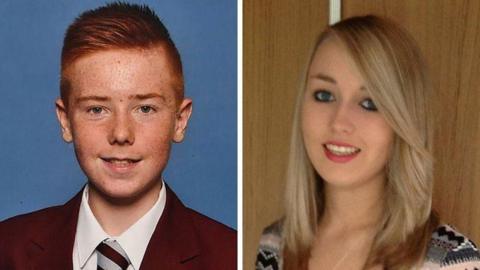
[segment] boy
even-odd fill
[[[83,190],[66,204],[10,219],[0,224],[0,269],[218,269],[236,269],[236,235],[234,231],[185,207],[162,180],[162,174],[169,157],[171,142],[181,142],[191,113],[192,101],[184,97],[182,67],[179,54],[166,29],[155,14],[148,7],[121,3],[114,3],[84,13],[67,29],[62,52],[61,75],[61,97],[55,103],[64,141],[73,143],[78,162],[88,178],[88,183]]]

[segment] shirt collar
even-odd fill
[[[165,184],[162,182],[162,187],[157,201],[153,207],[141,218],[127,230],[119,236],[116,239],[128,255],[134,269],[139,269],[150,239],[153,234],[165,207],[166,201],[166,191]]]
[[[83,267],[94,252],[99,243],[108,238],[117,240],[128,256],[134,269],[139,269],[147,247],[151,237],[162,214],[166,203],[166,190],[164,182],[162,180],[162,187],[158,199],[151,209],[135,223],[119,236],[115,237],[109,236],[103,229],[94,216],[88,203],[88,185],[84,188],[79,213],[76,235],[77,248],[78,252],[79,265]]]

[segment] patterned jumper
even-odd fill
[[[432,270],[436,269],[449,270],[480,270],[480,254],[474,243],[448,225],[440,225],[434,232],[431,239],[423,265],[420,269],[425,270]],[[282,269],[282,241],[281,232],[282,230],[280,222],[276,222],[265,229],[260,240],[259,250],[256,263],[256,270],[278,270]]]

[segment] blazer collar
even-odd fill
[[[36,266],[32,269],[73,269],[72,256],[79,210],[81,199],[82,192],[79,192],[69,201],[58,209],[59,212],[54,215],[47,216],[48,220],[43,224],[44,228],[38,228],[38,232],[32,240],[27,252],[29,253],[32,264]]]
[[[196,233],[188,210],[177,197],[173,191],[165,184],[167,194],[166,203],[164,211],[151,238],[146,251],[140,268],[141,270],[160,269],[192,269],[192,265],[188,263],[200,255],[200,247],[198,237]]]
[[[148,244],[147,249],[143,258],[140,270],[161,269],[192,269],[193,265],[189,264],[195,258],[200,255],[200,247],[198,237],[196,233],[188,210],[177,197],[173,191],[165,184],[167,194],[165,209]],[[58,214],[51,216],[51,220],[47,221],[45,228],[38,228],[38,232],[32,240],[27,252],[28,252],[32,263],[38,269],[73,269],[72,256],[79,210],[82,193],[81,191],[69,201],[58,209]]]

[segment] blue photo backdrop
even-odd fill
[[[76,161],[72,146],[63,142],[60,135],[60,129],[56,119],[54,101],[59,95],[59,68],[61,47],[65,30],[75,17],[87,9],[95,8],[108,2],[93,0],[36,0],[6,0],[0,2],[0,169],[0,220],[16,215],[64,203],[81,189],[86,180]],[[129,1],[135,3],[146,4],[153,8],[167,27],[182,56],[186,86],[186,95],[194,100],[193,113],[184,143],[173,145],[172,154],[164,176],[167,182],[186,205],[231,227],[237,228],[237,144],[237,3],[233,0],[154,0],[148,1]]]

